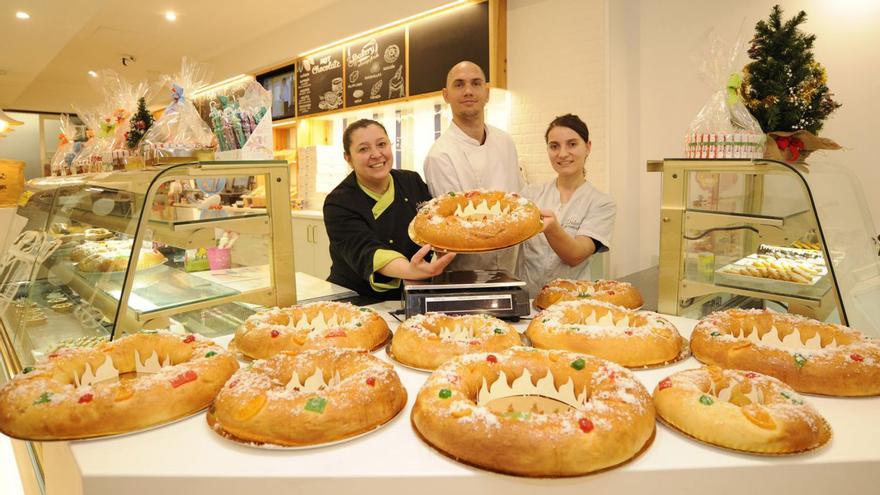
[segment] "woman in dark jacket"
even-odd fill
[[[330,241],[331,269],[329,281],[356,291],[361,295],[384,300],[400,299],[400,279],[425,279],[441,273],[455,255],[449,254],[426,261],[431,246],[420,247],[409,238],[407,230],[421,203],[431,199],[427,186],[416,172],[393,169],[393,150],[385,128],[378,122],[364,118],[349,125],[343,134],[344,156],[353,170],[325,199],[323,210],[325,223]]]

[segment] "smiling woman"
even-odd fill
[[[330,240],[331,272],[328,280],[356,291],[361,295],[387,300],[400,298],[400,279],[423,279],[439,274],[453,258],[454,253],[427,261],[430,246],[420,247],[409,238],[407,227],[416,214],[420,204],[431,199],[427,186],[416,172],[393,169],[392,147],[385,128],[378,122],[366,118],[350,124],[343,134],[344,157],[353,170],[327,197],[324,204],[324,218]]]
[[[533,184],[525,188],[521,194],[536,203],[540,209],[544,227],[543,236],[536,236],[522,244],[522,251],[518,257],[517,276],[526,282],[531,296],[535,297],[539,289],[549,281],[561,278],[577,280],[589,278],[589,261],[592,254],[609,250],[616,207],[611,197],[593,187],[587,180],[586,162],[591,150],[588,127],[577,115],[567,114],[553,120],[548,127],[545,136],[549,161],[557,175],[555,180],[542,184]]]

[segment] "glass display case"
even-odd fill
[[[778,309],[827,321],[842,323],[874,335],[880,335],[880,258],[877,235],[860,185],[851,172],[828,161],[826,157],[813,155],[810,163],[787,163],[768,160],[700,160],[670,159],[648,162],[648,170],[662,173],[659,312],[699,318],[712,311],[732,307],[764,307],[776,305]]]
[[[63,345],[90,345],[141,329],[167,328],[215,336],[232,332],[258,306],[287,306],[296,301],[291,233],[288,168],[284,161],[244,161],[240,162],[197,162],[140,170],[37,179],[29,182],[17,213],[28,221],[12,248],[4,256],[0,278],[0,305],[3,327],[1,341],[8,372],[14,373]],[[265,207],[242,207],[241,196],[265,190]]]

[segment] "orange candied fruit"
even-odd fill
[[[741,407],[741,411],[746,418],[758,427],[765,429],[772,429],[776,428],[776,424],[772,417],[763,406],[752,404]]]
[[[263,394],[261,394],[248,401],[246,404],[233,414],[233,418],[237,421],[245,421],[251,418],[261,411],[267,402],[267,397]]]

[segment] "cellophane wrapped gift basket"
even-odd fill
[[[742,79],[736,67],[738,58],[744,54],[742,40],[732,44],[724,42],[716,33],[712,32],[707,37],[702,55],[699,60],[700,73],[703,79],[714,91],[711,96],[691,123],[685,137],[685,157],[697,159],[740,159],[759,158],[763,156],[765,136],[759,124],[743,103],[739,93]]]
[[[205,85],[208,80],[207,68],[184,57],[179,72],[173,75],[162,75],[161,82],[171,90],[172,101],[144,136],[141,145],[145,160],[148,165],[155,164],[165,159],[181,158],[188,159],[212,157],[217,146],[215,137],[208,125],[202,120],[191,99],[194,90]]]

